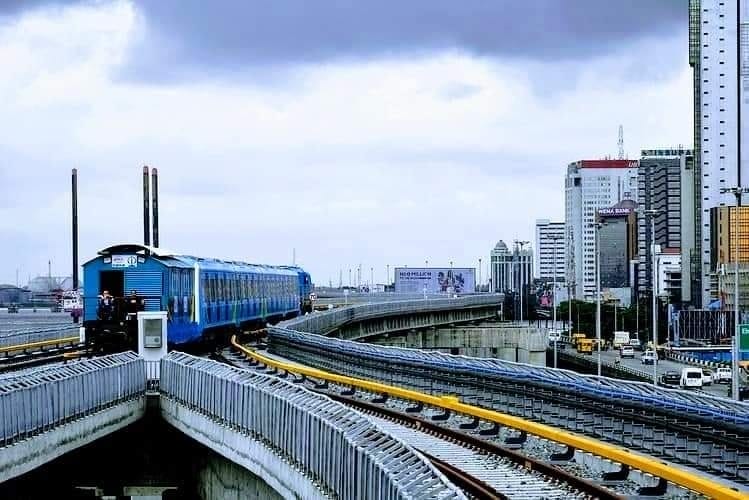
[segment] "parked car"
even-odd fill
[[[709,386],[712,385],[713,377],[713,372],[707,368],[703,368],[702,371],[702,375],[703,385]]]
[[[668,371],[662,374],[660,378],[660,382],[664,385],[680,385],[680,374],[675,371]]]
[[[683,388],[698,387],[702,387],[703,383],[703,376],[701,368],[691,367],[687,367],[682,369],[680,380],[680,386]]]
[[[634,358],[635,356],[634,350],[632,346],[625,345],[621,347],[620,352],[620,357],[623,358]]]
[[[722,383],[730,383],[732,376],[732,372],[731,368],[725,367],[719,367],[712,373],[712,382],[717,384]]]
[[[651,365],[655,363],[656,361],[657,356],[655,352],[650,350],[644,352],[641,357],[641,362],[642,364]]]

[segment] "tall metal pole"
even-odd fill
[[[596,333],[597,355],[597,375],[601,377],[601,304],[600,273],[600,223],[595,223],[595,244],[596,250],[595,254],[596,260]]]
[[[482,290],[482,258],[477,259],[479,263],[478,274],[478,292],[481,292]]]
[[[72,285],[73,291],[77,293],[79,285],[78,254],[78,211],[77,188],[77,169],[73,168],[71,178],[72,219]],[[78,323],[79,319],[78,315],[74,312],[73,317],[73,322]]]
[[[152,213],[153,211],[152,220],[153,229],[152,232],[153,248],[159,248],[159,220],[158,197],[158,172],[156,168],[152,168],[152,173]]]
[[[556,258],[557,252],[557,242],[559,238],[558,236],[552,237],[553,247],[553,277],[552,300],[553,317],[552,324],[555,330],[554,341],[554,368],[557,368],[557,345],[559,333],[556,324],[557,319],[556,302],[556,290],[557,268]]]
[[[735,325],[734,338],[732,344],[732,368],[731,393],[733,399],[739,400],[739,370],[738,365],[740,330],[740,319],[739,310],[740,306],[739,293],[739,223],[739,219],[741,200],[741,189],[735,191],[736,200],[735,229],[735,235],[734,239],[735,245],[735,298],[734,302],[735,314]]]
[[[573,284],[571,281],[568,285],[568,327],[567,336],[571,338],[572,334],[572,292]]]
[[[654,353],[657,353],[657,330],[658,312],[656,291],[657,275],[657,260],[655,248],[655,213],[651,213],[651,241],[652,263],[652,309],[653,323],[652,340]],[[653,384],[657,386],[657,355],[653,363]]]
[[[519,247],[518,258],[519,269],[520,293],[520,321],[522,324],[523,318],[523,306],[524,284],[524,277],[523,252],[523,246],[530,242],[526,241],[520,241],[516,240],[515,243]]]
[[[144,242],[144,246],[150,246],[150,234],[151,230],[150,223],[150,213],[149,190],[149,170],[147,166],[143,166],[143,220]]]

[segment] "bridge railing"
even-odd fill
[[[62,366],[48,367],[0,379],[0,446],[7,446],[19,440],[25,439],[77,418],[84,417],[110,406],[142,395],[145,391],[145,375],[144,362],[134,353],[128,352],[66,364]]]
[[[424,312],[473,307],[501,305],[504,299],[502,294],[483,294],[478,295],[463,296],[455,298],[433,298],[377,303],[361,304],[303,316],[281,323],[284,327],[299,331],[325,334],[347,323],[402,313]]]
[[[429,372],[460,374],[478,378],[511,380],[533,386],[552,387],[570,392],[584,394],[590,397],[617,401],[621,404],[641,405],[670,412],[681,412],[749,428],[749,403],[739,402],[702,393],[656,387],[649,383],[628,381],[580,374],[571,371],[542,367],[490,358],[476,358],[388,346],[378,346],[326,337],[276,326],[268,329],[271,345],[282,344],[285,350],[306,349],[316,352],[346,354],[356,358],[376,360],[384,367],[398,364],[418,367]]]
[[[173,351],[162,360],[160,387],[162,395],[202,413],[223,424],[264,441],[295,465],[299,466],[340,498],[386,499],[405,498],[465,498],[421,456],[398,440],[383,433],[363,415],[329,399],[292,383]]]
[[[79,332],[78,327],[72,324],[29,329],[3,334],[0,331],[0,348],[19,345],[29,344],[51,340],[65,339],[79,336]]]

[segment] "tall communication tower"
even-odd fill
[[[623,125],[619,124],[618,137],[618,159],[620,160],[625,159],[624,146],[623,129]]]

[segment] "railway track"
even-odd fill
[[[549,443],[527,447],[530,451],[544,449],[546,455],[522,452],[517,449],[522,443],[517,436],[506,436],[504,432],[487,432],[477,423],[457,415],[441,415],[432,409],[414,406],[409,401],[381,397],[377,394],[362,392],[352,393],[348,388],[304,377],[297,380],[313,391],[326,394],[333,399],[366,413],[385,431],[407,443],[426,457],[456,485],[475,498],[549,499],[586,498],[615,499],[625,498],[615,489],[578,476],[581,467],[558,453],[548,453],[553,446]],[[242,368],[253,369],[258,368],[242,354],[226,349],[215,355],[216,359]],[[626,483],[625,492],[631,493],[638,486]],[[569,463],[576,473],[564,468]],[[289,374],[275,372],[285,379]]]
[[[10,346],[0,347],[0,373],[22,369],[65,360],[69,354],[83,349],[85,346],[79,342],[79,336]]]

